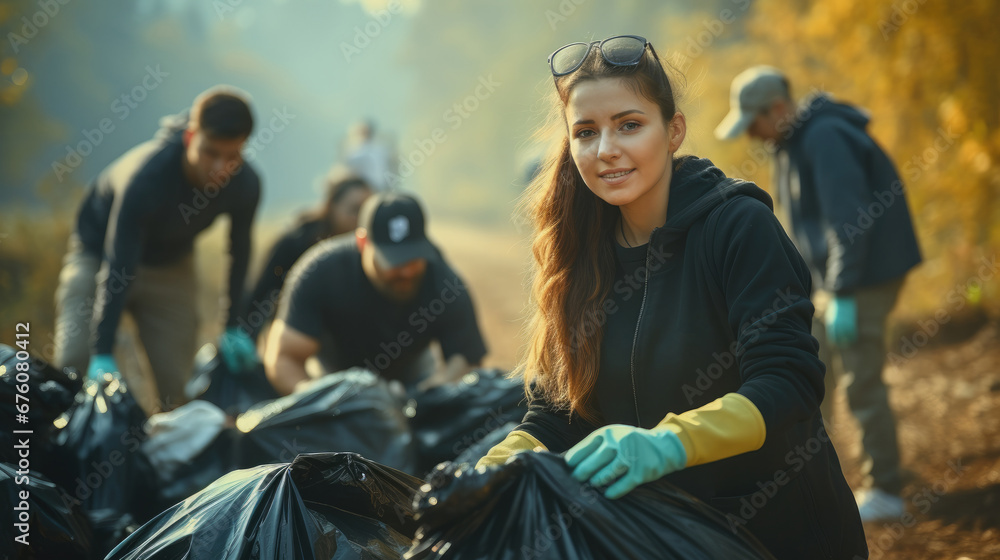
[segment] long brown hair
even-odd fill
[[[590,398],[598,376],[603,325],[601,308],[610,291],[615,275],[614,237],[620,214],[618,208],[603,201],[590,191],[580,174],[572,157],[564,110],[573,88],[582,81],[619,77],[624,85],[659,106],[666,124],[676,112],[673,89],[661,63],[650,46],[637,65],[628,67],[611,66],[594,47],[580,68],[571,74],[557,78],[549,123],[538,133],[551,144],[540,171],[523,195],[520,205],[529,215],[534,225],[533,252],[535,263],[532,293],[534,312],[528,327],[529,338],[526,358],[521,367],[526,388],[534,383],[549,403],[561,409],[574,412],[590,422],[599,422],[599,414]]]

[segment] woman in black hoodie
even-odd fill
[[[733,526],[744,525],[778,558],[868,558],[857,508],[819,414],[824,372],[810,328],[812,311],[809,270],[773,215],[770,196],[751,183],[727,178],[709,160],[675,156],[686,134],[686,119],[676,108],[671,84],[651,45],[643,37],[619,36],[599,42],[570,44],[549,56],[557,94],[553,152],[526,196],[535,222],[534,314],[523,377],[532,402],[522,424],[480,461],[481,465],[501,463],[514,452],[535,449],[564,453],[575,478],[605,488],[605,496],[614,500],[640,484],[663,477],[724,512]]]

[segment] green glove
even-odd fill
[[[228,369],[232,372],[236,373],[248,370],[254,367],[259,362],[255,345],[246,333],[237,327],[228,327],[220,337],[219,350]]]
[[[88,368],[87,375],[88,379],[95,380],[101,380],[107,372],[117,377],[119,376],[119,369],[112,355],[110,354],[96,354],[91,357]]]
[[[828,339],[838,346],[845,346],[857,341],[857,316],[856,301],[853,296],[837,296],[831,302],[826,311],[825,318]]]
[[[687,461],[687,453],[678,436],[671,430],[658,428],[646,429],[617,424],[606,426],[594,431],[567,452],[565,458],[568,465],[574,468],[572,475],[578,481],[589,481],[592,485],[601,486],[613,482],[603,495],[610,499],[620,498],[638,486],[684,468]]]

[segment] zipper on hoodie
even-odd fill
[[[630,360],[630,374],[632,385],[634,403],[637,423],[636,426],[641,428],[641,422],[637,394],[637,388],[635,376],[635,357],[638,339],[639,329],[644,309],[647,294],[649,279],[649,262],[650,252],[649,248],[652,243],[653,235],[651,235],[649,244],[647,244],[646,255],[644,260],[646,273],[643,283],[643,297],[640,304],[640,308],[636,324]]]

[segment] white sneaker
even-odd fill
[[[859,491],[855,494],[858,505],[861,521],[868,522],[898,520],[905,512],[905,504],[902,498],[877,488]]]

